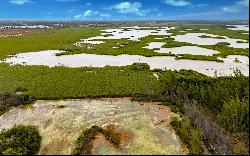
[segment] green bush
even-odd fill
[[[0,154],[3,155],[33,155],[37,154],[40,148],[41,142],[41,138],[42,138],[39,133],[37,127],[29,125],[27,126],[22,125],[18,125],[13,127],[8,130],[3,130],[0,134]]]
[[[176,118],[178,117],[173,117],[172,120],[171,125],[173,126],[177,133],[180,137],[182,141],[186,144],[189,150],[189,154],[192,154],[197,155],[202,154],[202,145],[201,134],[199,130],[193,126],[188,118],[184,117],[181,119]]]
[[[248,99],[245,99],[241,100],[237,98],[236,99],[232,99],[229,101],[224,103],[223,106],[222,110],[218,116],[217,117],[218,123],[220,123],[223,127],[229,131],[234,132],[248,132],[249,134],[249,103]]]
[[[134,63],[131,65],[131,69],[134,70],[150,70],[150,66],[146,63]]]

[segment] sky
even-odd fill
[[[5,20],[15,19],[30,20],[249,20],[249,0],[0,0],[0,19]]]

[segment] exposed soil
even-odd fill
[[[175,115],[167,107],[156,105],[159,103],[149,102],[143,102],[131,101],[131,98],[116,98],[112,99],[63,100],[55,101],[36,101],[33,106],[27,109],[16,107],[0,116],[0,129],[8,128],[16,124],[30,124],[38,126],[42,139],[40,154],[71,154],[74,150],[76,146],[76,141],[82,131],[87,129],[95,125],[101,127],[107,131],[112,132],[111,135],[115,134],[115,138],[119,141],[118,145],[111,143],[107,136],[96,134],[96,139],[92,140],[94,145],[92,149],[93,154],[167,154],[186,154],[188,153],[185,146],[181,142],[174,130],[170,125],[170,117]],[[66,106],[62,108],[58,106]]]
[[[113,134],[117,137],[120,142],[120,143],[119,147],[115,147],[107,140],[103,134],[98,134],[93,142],[92,154],[95,155],[96,153],[96,149],[101,146],[107,146],[116,148],[121,151],[121,150],[129,144],[132,140],[134,136],[133,135],[131,132],[129,132],[122,130],[118,129],[117,125],[110,123],[112,124],[104,125],[104,129],[109,132]]]

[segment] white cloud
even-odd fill
[[[249,7],[249,0],[241,0],[237,2],[236,1],[236,5],[246,6]]]
[[[142,5],[140,2],[132,2],[134,3],[128,2],[122,2],[120,3],[110,7],[111,9],[115,9],[119,11],[121,13],[135,13],[139,12]]]
[[[106,18],[110,18],[112,16],[109,14],[101,13],[100,16]]]
[[[237,13],[239,11],[236,7],[232,6],[224,6],[226,7],[222,7],[223,12],[230,13]]]
[[[93,12],[92,10],[88,10],[84,12],[83,16],[85,17],[92,16]]]
[[[57,0],[55,1],[62,2],[73,2],[78,0]]]
[[[145,10],[140,9],[142,8],[142,4],[139,2],[121,2],[121,3],[111,6],[106,10],[110,10],[114,9],[118,11],[120,13],[125,14],[130,13],[134,14],[138,16],[144,16],[149,12],[154,10],[149,9]]]
[[[78,14],[72,17],[75,19],[86,19],[88,17],[95,16],[95,18],[101,17],[104,18],[109,18],[112,16],[110,14],[102,13],[98,12],[100,11],[87,10],[82,14]]]
[[[225,6],[221,8],[223,12],[228,13],[235,13],[242,12],[242,11],[247,9],[248,11],[249,7],[249,0],[240,0],[238,1],[234,4],[229,6]]]
[[[163,2],[166,4],[179,7],[183,7],[186,6],[191,5],[191,3],[185,0],[164,0]]]
[[[81,19],[82,17],[82,15],[80,14],[76,15],[72,18],[77,19]]]
[[[22,5],[26,3],[31,2],[30,0],[10,0],[9,3],[18,5]]]

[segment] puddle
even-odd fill
[[[119,130],[126,131],[133,134],[133,138],[121,149],[117,149],[110,146],[106,146],[102,144],[97,145],[94,150],[94,153],[99,154],[179,154],[187,154],[187,150],[185,146],[183,146],[170,125],[170,117],[175,115],[166,107],[157,105],[153,103],[131,102],[129,98],[124,98],[120,99],[97,99],[75,100],[47,101],[36,101],[33,106],[33,108],[27,109],[23,109],[19,107],[14,108],[0,117],[0,131],[4,128],[9,128],[16,124],[32,124],[37,125],[42,136],[42,144],[39,154],[72,154],[75,145],[75,141],[83,129],[89,128],[94,125],[103,126],[114,123]],[[58,106],[66,106],[62,108]]]
[[[119,39],[126,39],[134,41],[139,41],[140,38],[146,37],[150,35],[171,35],[171,33],[167,33],[168,30],[175,29],[174,27],[163,27],[159,28],[143,27],[133,26],[135,27],[122,27],[119,29],[110,29],[102,30],[103,33],[100,34],[103,36],[90,37],[92,38],[84,39],[83,41],[75,43],[77,46],[84,43],[95,44],[97,44],[106,43],[102,41],[98,41],[96,40],[101,40],[112,39],[110,40]]]
[[[228,28],[226,29],[235,30],[242,30],[249,31],[249,25],[225,25],[229,27],[230,26],[231,27],[232,26],[237,28]]]
[[[48,50],[50,51],[45,51],[24,53],[20,53],[13,57],[5,59],[4,62],[12,64],[33,65],[42,65],[52,67],[58,66],[75,67],[105,67],[106,65],[115,66],[120,66],[131,65],[134,63],[148,63],[151,69],[162,69],[181,70],[179,69],[193,70],[204,74],[210,76],[214,76],[216,70],[217,76],[221,76],[232,75],[236,69],[240,70],[244,76],[249,76],[249,64],[248,57],[246,56],[231,55],[226,58],[217,58],[224,60],[224,63],[212,61],[208,61],[188,60],[185,59],[181,60],[176,60],[175,57],[167,56],[163,56],[147,57],[136,55],[123,55],[113,56],[107,55],[85,54],[66,55],[58,56],[54,55],[63,51],[52,50]],[[237,57],[241,63],[237,63],[232,61]]]
[[[203,45],[215,45],[220,42],[226,42],[230,43],[229,47],[238,48],[249,48],[249,43],[237,43],[237,41],[247,42],[246,40],[236,39],[229,38],[225,36],[220,36],[225,38],[226,39],[209,38],[204,38],[198,37],[204,35],[212,37],[218,37],[218,35],[215,35],[203,33],[188,33],[184,35],[171,36],[178,42],[185,42],[194,44]]]
[[[171,48],[162,48],[163,44],[164,45],[168,43],[160,42],[152,42],[146,47],[143,48],[154,49],[158,49],[160,50],[155,50],[155,52],[162,53],[169,53],[177,55],[178,54],[183,54],[200,55],[213,56],[213,54],[218,54],[219,52],[217,51],[208,49],[195,46],[187,46]]]

